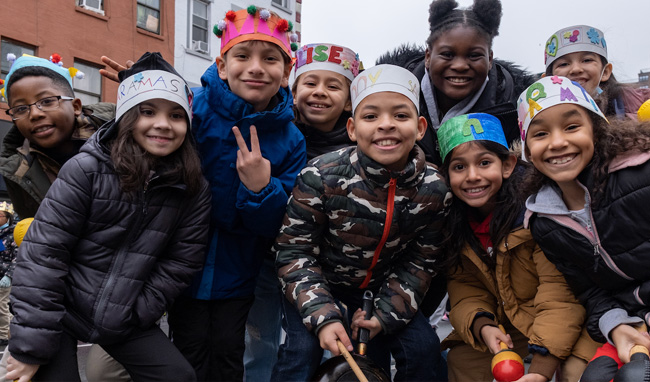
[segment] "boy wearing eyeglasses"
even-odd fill
[[[82,101],[75,97],[72,85],[72,74],[77,70],[64,68],[46,59],[25,55],[15,60],[5,79],[4,94],[8,101],[9,109],[5,112],[12,118],[14,125],[4,138],[0,155],[0,173],[4,178],[9,195],[20,218],[33,217],[46,193],[58,174],[59,170],[68,159],[77,154],[84,142],[95,132],[97,128],[114,116],[114,105],[104,103],[82,108]]]

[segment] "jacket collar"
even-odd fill
[[[423,178],[425,174],[426,163],[424,153],[416,144],[409,154],[409,160],[402,171],[391,171],[375,161],[357,148],[351,153],[350,158],[352,166],[359,167],[361,171],[366,178],[377,186],[387,188],[391,179],[395,179],[397,187],[404,188],[412,187],[420,182]]]

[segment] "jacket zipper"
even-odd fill
[[[113,289],[113,285],[116,281],[118,271],[121,270],[121,266],[126,255],[126,250],[136,235],[140,233],[140,228],[142,220],[147,213],[147,204],[146,200],[147,196],[147,189],[149,184],[152,179],[149,179],[145,184],[144,188],[141,195],[141,208],[136,209],[138,214],[133,224],[129,226],[128,235],[122,246],[119,249],[116,255],[110,270],[107,281],[100,296],[94,318],[95,326],[101,327],[101,321],[104,316],[104,310],[107,306],[109,297],[108,293],[112,293]]]
[[[359,287],[361,289],[365,289],[368,285],[372,277],[372,271],[376,265],[380,254],[388,238],[391,226],[394,208],[394,203],[396,187],[396,179],[391,178],[389,182],[388,197],[387,204],[386,217],[383,234],[381,239],[379,243],[374,252],[373,259],[370,267],[368,268],[366,277],[362,283]]]
[[[594,257],[599,256],[603,259],[608,268],[620,276],[628,280],[633,280],[633,278],[624,273],[615,263],[611,257],[602,246],[595,224],[592,224],[592,232],[591,233],[580,224],[576,222],[577,227],[568,225],[557,219],[554,215],[544,214],[540,214],[554,221],[559,224],[580,234],[586,238],[594,248]],[[579,181],[578,184],[584,189],[588,204],[590,206],[588,210],[591,222],[595,223],[591,208],[592,205],[590,195],[585,186],[584,186]],[[594,258],[594,268],[593,266],[594,273],[597,269],[597,262]],[[573,218],[568,217],[572,222]]]

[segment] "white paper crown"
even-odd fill
[[[528,128],[532,120],[541,112],[551,107],[561,104],[573,104],[581,106],[607,120],[607,119],[586,90],[577,83],[565,77],[555,76],[551,76],[542,78],[531,85],[521,94],[517,102],[518,116],[522,142],[525,142]]]
[[[416,76],[406,69],[394,65],[382,64],[365,70],[356,77],[352,82],[350,92],[353,113],[361,101],[368,96],[380,92],[394,92],[405,95],[412,101],[419,114],[419,99],[420,89],[419,82]]]
[[[547,68],[557,59],[565,55],[576,52],[592,52],[600,55],[607,60],[607,47],[603,32],[601,30],[585,25],[577,25],[561,29],[553,34],[547,41],[545,47],[545,66]]]
[[[159,70],[146,70],[134,74],[121,82],[118,89],[116,113],[115,119],[119,120],[122,115],[128,110],[144,101],[158,98],[167,100],[178,104],[183,107],[190,119],[192,115],[191,110],[191,92],[185,81],[180,77],[167,71]]]

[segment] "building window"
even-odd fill
[[[8,40],[2,39],[0,43],[0,57],[2,57],[0,67],[0,78],[4,80],[10,69],[12,63],[6,60],[7,54],[13,53],[17,59],[24,54],[35,55],[35,49],[34,47]],[[8,102],[4,97],[0,97],[2,102]]]
[[[208,18],[209,12],[209,5],[205,1],[197,0],[192,1],[191,23],[192,27],[191,38],[192,43],[191,46],[192,50],[202,53],[209,54],[209,28],[208,30],[209,22]]]
[[[137,0],[137,27],[138,27],[157,34],[160,34],[160,0]]]
[[[77,0],[77,5],[81,7],[103,15],[104,15],[104,1],[102,0]]]
[[[272,0],[272,4],[277,7],[281,8],[286,11],[290,11],[289,8],[289,0]]]
[[[101,101],[101,94],[102,90],[101,85],[101,76],[99,72],[100,67],[93,64],[86,63],[81,61],[75,61],[74,67],[84,73],[84,79],[75,79],[73,80],[75,95],[77,98],[81,99],[83,105],[95,104]]]

